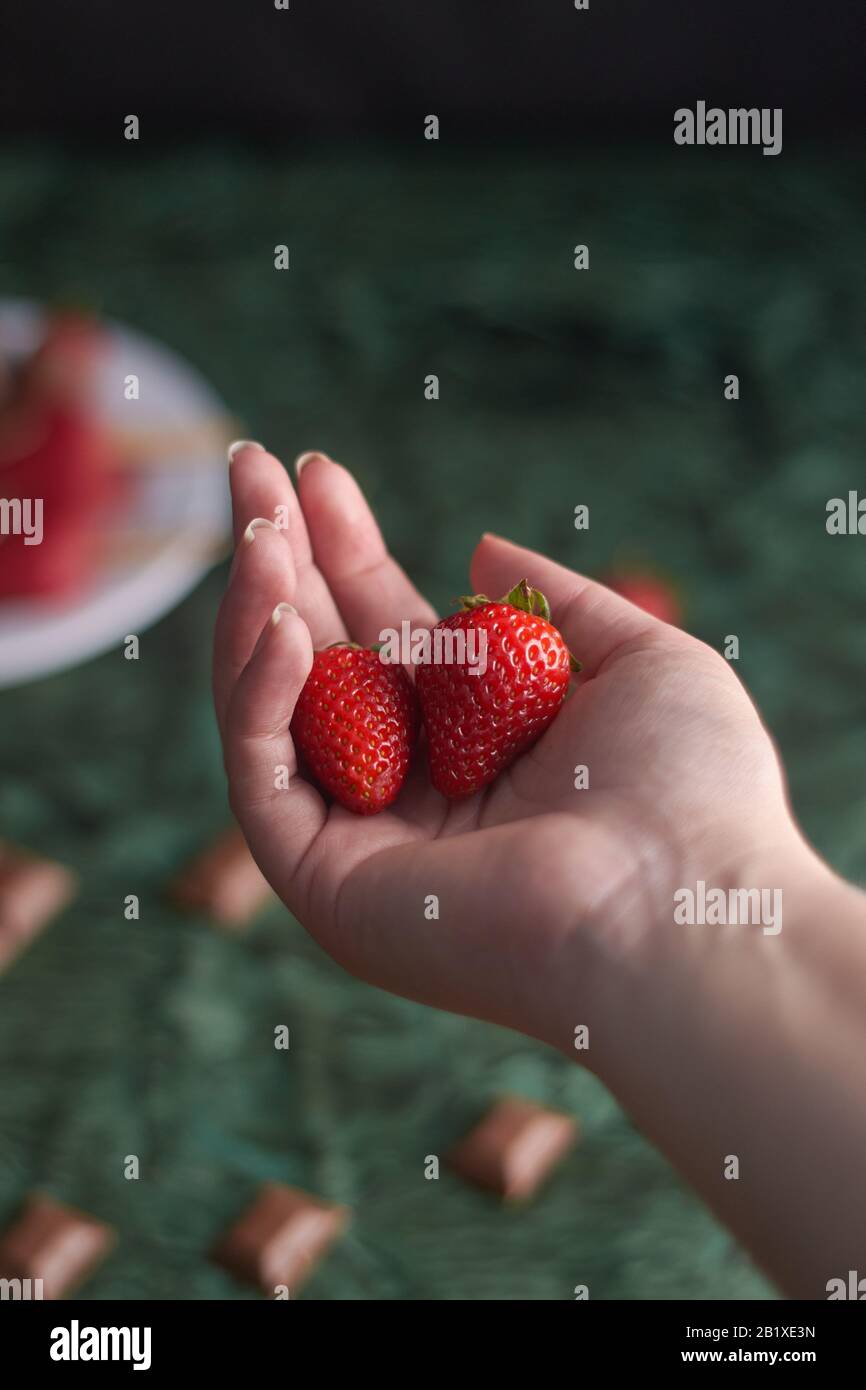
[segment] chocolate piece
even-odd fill
[[[449,1165],[466,1180],[495,1192],[507,1200],[523,1200],[531,1197],[552,1169],[577,1141],[578,1123],[570,1116],[551,1110],[519,1097],[505,1097],[493,1106],[484,1118],[448,1155]]]
[[[221,924],[236,928],[246,926],[260,908],[273,897],[272,891],[254,861],[241,832],[237,827],[231,827],[185,869],[173,885],[171,895],[176,904],[189,911],[205,913]]]
[[[20,1217],[0,1238],[0,1279],[42,1280],[41,1297],[47,1300],[61,1299],[80,1284],[105,1257],[117,1239],[113,1229],[90,1216],[43,1195],[31,1195]]]
[[[239,1280],[256,1285],[265,1294],[273,1298],[277,1286],[286,1286],[291,1297],[309,1276],[328,1248],[343,1231],[349,1220],[348,1209],[325,1202],[299,1189],[279,1184],[266,1184],[248,1209],[224,1235],[210,1257]]]
[[[61,865],[29,853],[0,841],[0,971],[48,924],[73,896],[75,884],[74,874]]]

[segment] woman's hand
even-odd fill
[[[553,621],[584,668],[578,686],[543,737],[490,787],[465,802],[449,803],[432,789],[421,754],[394,806],[375,817],[359,817],[326,801],[299,773],[288,725],[316,649],[347,637],[368,646],[387,628],[431,626],[437,617],[391,556],[351,474],[320,453],[303,457],[296,491],[280,462],[255,444],[236,449],[231,469],[237,554],[215,631],[214,690],[233,809],[261,870],[293,913],[334,958],[354,974],[376,985],[438,1007],[505,1024],[569,1050],[576,1026],[604,1019],[608,1035],[620,980],[663,960],[674,935],[673,893],[699,878],[722,887],[739,882],[747,864],[797,842],[774,749],[748,697],[724,659],[700,642],[652,618],[603,587],[505,540],[485,535],[471,560],[471,588],[496,596],[525,576],[549,597]],[[605,1027],[585,1060],[603,1062]],[[438,897],[439,917],[429,921],[424,906],[431,895]],[[575,769],[587,768],[589,788],[575,789]]]

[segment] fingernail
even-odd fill
[[[265,528],[269,528],[278,531],[279,529],[275,524],[268,519],[259,517],[252,520],[246,528],[243,534],[243,538],[246,544],[252,544],[255,538],[255,532],[260,529]]]
[[[264,446],[257,441],[240,439],[236,440],[229,444],[227,451],[228,464],[231,466],[235,456],[240,450],[246,447],[252,447],[260,450],[264,450]]]
[[[275,608],[271,616],[271,623],[275,626],[279,623],[283,614],[286,613],[297,614],[297,610],[290,604],[286,602],[281,602]]]
[[[294,466],[296,477],[300,477],[302,471],[310,461],[316,458],[328,458],[320,451],[314,451],[302,452],[296,459]]]

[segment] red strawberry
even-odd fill
[[[41,597],[60,598],[80,588],[95,569],[101,553],[100,530],[108,524],[112,505],[121,499],[121,476],[115,471],[116,455],[105,429],[85,410],[60,406],[48,408],[39,405],[27,423],[35,438],[29,449],[18,454],[5,454],[0,440],[0,497],[42,500],[44,536],[40,545],[26,545],[23,535],[0,536],[0,598]]]
[[[581,668],[571,657],[560,632],[550,623],[550,611],[545,596],[523,581],[501,600],[495,602],[482,595],[462,600],[464,609],[439,623],[433,631],[432,660],[418,666],[416,683],[429,743],[429,762],[432,784],[447,798],[466,797],[490,783],[537,739],[557,714],[568,691],[571,670]],[[486,669],[481,674],[483,647],[476,647],[478,674],[468,663],[436,664],[435,634],[439,628],[466,633],[475,628],[475,644],[486,640]]]
[[[405,779],[418,729],[417,702],[413,685],[402,667],[381,662],[378,652],[348,644],[337,644],[315,653],[311,672],[300,695],[291,724],[292,735],[319,784],[347,809],[368,816],[384,809],[397,797]]]
[[[652,616],[672,625],[679,626],[682,620],[682,606],[674,586],[668,581],[654,574],[638,571],[611,575],[605,581],[610,588]]]

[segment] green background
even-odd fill
[[[633,558],[657,565],[683,585],[690,629],[720,648],[727,633],[740,636],[740,670],[782,745],[798,814],[823,853],[852,877],[866,866],[863,539],[826,536],[826,500],[863,485],[866,272],[862,162],[815,151],[767,160],[756,150],[469,151],[459,159],[427,141],[409,149],[326,149],[293,161],[242,148],[189,147],[153,156],[142,143],[117,156],[28,144],[1,155],[0,294],[81,298],[170,344],[206,373],[250,434],[287,458],[315,446],[346,462],[367,489],[394,552],[441,607],[466,588],[469,553],[482,529],[498,530],[592,573]],[[518,1036],[393,999],[346,978],[277,906],[245,938],[233,939],[172,911],[162,896],[168,878],[228,817],[209,694],[209,634],[225,575],[223,568],[145,636],[138,663],[114,652],[67,673],[0,695],[0,833],[74,865],[83,878],[80,897],[0,981],[0,1220],[11,1218],[25,1192],[40,1186],[118,1226],[119,1249],[83,1289],[84,1298],[248,1298],[203,1253],[264,1179],[284,1180],[353,1206],[355,1223],[300,1296],[333,1299],[569,1299],[583,1282],[593,1298],[768,1297],[773,1292],[592,1078],[556,1054]],[[443,1153],[501,1091],[515,1091],[579,1114],[584,1140],[532,1207],[509,1213],[449,1175],[425,1181],[424,1156]],[[273,271],[275,244],[291,246],[291,271]],[[141,921],[123,919],[125,894],[141,895]],[[590,271],[573,270],[574,244],[590,245]],[[573,531],[575,504],[590,505],[590,531]],[[274,1051],[273,1027],[291,1027],[291,1051]],[[739,374],[741,400],[723,400],[723,377]],[[140,1181],[123,1180],[124,1155],[141,1157]],[[438,373],[442,399],[424,401],[423,378]]]

